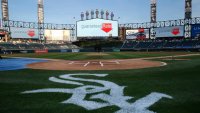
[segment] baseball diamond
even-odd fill
[[[1,0],[0,35],[0,113],[199,113],[200,97],[200,14],[200,0],[97,0]]]

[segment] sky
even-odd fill
[[[118,20],[120,24],[121,23],[136,23],[149,22],[150,20],[150,1],[152,0],[44,0],[44,12],[45,20],[44,18],[45,23],[69,24],[75,24],[76,22],[77,21],[81,19],[80,16],[81,12],[99,9],[100,10],[102,9],[106,11],[107,10],[114,13],[115,15],[115,20]],[[37,22],[37,1],[39,0],[8,0],[9,4],[9,12],[10,20],[21,21],[33,22]],[[169,20],[182,19],[184,18],[184,14],[185,0],[157,0],[157,21],[164,21]],[[193,0],[193,4],[192,2],[193,7],[193,11],[192,16],[195,17],[200,17],[200,0]]]

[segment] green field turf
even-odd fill
[[[181,55],[188,54],[196,54],[193,52],[116,52],[98,53],[94,53],[98,55],[90,55],[91,53],[84,52],[82,53],[57,53],[39,54],[30,53],[28,54],[20,54],[6,55],[9,57],[21,57],[38,58],[45,58],[56,59],[73,60],[79,60],[102,59],[123,59],[140,58],[152,57],[167,56]]]
[[[72,73],[89,73],[108,74],[110,75],[102,78],[91,76],[85,76],[80,78],[104,80],[112,82],[117,84],[121,86],[126,86],[124,94],[135,98],[129,101],[132,102],[149,94],[152,92],[157,92],[164,93],[173,97],[173,99],[163,99],[158,102],[149,108],[149,110],[159,113],[199,113],[200,97],[200,56],[192,56],[188,57],[180,57],[189,60],[177,61],[172,59],[167,61],[160,59],[153,59],[156,60],[160,60],[169,64],[163,67],[152,68],[142,69],[122,70],[106,71],[56,71],[38,70],[28,69],[12,71],[0,71],[0,113],[113,113],[119,110],[119,108],[115,106],[107,107],[95,110],[89,111],[81,107],[71,104],[65,104],[59,103],[71,97],[71,94],[55,93],[22,94],[20,92],[37,89],[48,88],[74,88],[77,86],[73,85],[61,84],[49,81],[48,78],[53,76],[57,77],[60,75]],[[75,60],[94,59],[113,59],[131,58],[150,57],[165,56],[181,54],[188,54],[186,53],[167,53],[163,52],[151,53],[134,53],[131,52],[127,53],[107,53],[110,55],[102,56],[88,56],[87,53],[63,54],[56,53],[37,55],[33,54],[15,55],[10,56],[25,57],[48,58]],[[85,84],[98,85],[93,83],[85,82]]]

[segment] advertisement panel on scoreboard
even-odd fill
[[[57,41],[70,41],[70,30],[45,30],[45,36],[46,40]]]
[[[157,37],[180,37],[184,36],[184,26],[175,26],[173,27],[167,27],[159,28],[155,28],[156,36]]]
[[[34,39],[38,39],[39,38],[38,33],[38,29],[25,28],[21,28],[11,27],[10,29],[11,33],[11,37],[14,38],[27,38],[28,39],[29,38]]]
[[[111,36],[114,37],[118,37],[118,21],[107,20],[101,19],[90,19],[92,20],[78,21],[77,24],[77,37],[107,37]]]
[[[194,24],[196,25],[192,25],[191,33],[191,37],[195,38],[200,37],[200,24]]]
[[[149,39],[149,38],[150,34],[149,36],[150,32],[149,29],[134,29],[132,30],[126,30],[126,39]]]

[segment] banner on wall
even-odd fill
[[[141,40],[145,39],[149,39],[149,35],[150,37],[149,33],[150,33],[149,29],[135,29],[131,30],[126,30],[126,39],[143,39]]]
[[[46,49],[42,50],[35,50],[35,53],[39,53],[37,54],[44,53],[48,53],[48,50]]]
[[[176,26],[172,27],[167,27],[159,28],[155,28],[155,31],[156,35],[154,35],[158,38],[159,37],[183,37],[184,35],[184,26]]]
[[[38,29],[24,28],[19,28],[11,27],[10,29],[11,33],[11,37],[14,38],[22,38],[27,39],[25,38],[30,39],[38,39],[39,38],[38,33]]]
[[[192,25],[191,32],[191,37],[195,38],[200,37],[200,24],[194,24],[196,25]]]

